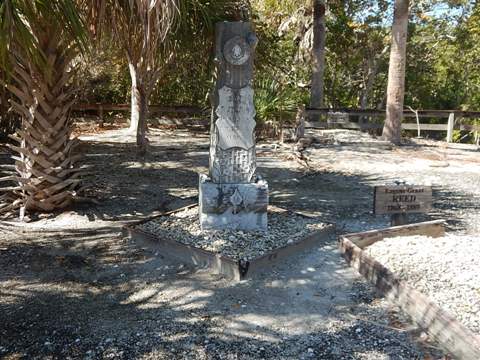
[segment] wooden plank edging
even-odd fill
[[[235,281],[239,281],[260,274],[280,260],[299,253],[322,242],[327,238],[335,235],[335,224],[326,222],[323,228],[312,232],[299,240],[287,244],[266,252],[267,253],[247,261],[234,259],[214,252],[190,245],[165,237],[160,234],[153,234],[136,227],[145,223],[161,217],[167,216],[193,208],[198,207],[196,203],[178,209],[169,211],[129,223],[122,228],[123,236],[128,237],[135,241],[143,247],[153,249],[165,256],[172,257],[191,265],[202,268],[209,269],[215,274],[221,274]],[[314,218],[316,217],[296,212],[292,212],[285,209],[270,204],[268,207],[269,210],[287,215],[293,213],[305,218]]]
[[[348,237],[349,235],[339,237],[340,250],[347,263],[378,289],[387,299],[398,306],[417,324],[442,345],[446,350],[459,359],[474,360],[480,359],[480,338],[462,324],[450,314],[432,301],[426,296],[409,285],[394,274],[386,267],[368,255]],[[361,233],[353,234],[358,237]]]
[[[445,235],[445,220],[434,220],[425,222],[391,227],[383,229],[367,231],[358,233],[353,233],[342,235],[352,241],[357,246],[362,249],[377,242],[386,238],[401,236],[406,236],[421,235],[433,237],[440,237]]]

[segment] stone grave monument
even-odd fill
[[[256,174],[255,125],[254,91],[252,87],[254,51],[258,40],[249,22],[223,22],[216,25],[216,47],[215,51],[216,73],[216,85],[211,97],[212,111],[210,142],[209,176],[201,174],[199,182],[199,216],[202,229],[267,230],[268,183]]]

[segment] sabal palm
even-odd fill
[[[70,85],[73,73],[71,65],[87,42],[86,30],[79,11],[79,2],[72,0],[43,1],[39,0],[1,0],[0,5],[0,61],[3,69],[8,75],[7,88],[16,97],[11,102],[12,107],[22,118],[22,126],[12,138],[19,143],[10,147],[19,155],[14,157],[16,172],[3,180],[15,184],[3,190],[0,212],[5,213],[19,209],[50,211],[67,206],[71,201],[80,182],[80,173],[75,164],[77,158],[72,155],[76,142],[70,138],[71,130],[69,112],[73,103],[73,90]]]
[[[131,123],[130,130],[137,133],[137,145],[142,153],[146,150],[145,136],[146,128],[146,119],[148,111],[148,100],[153,86],[158,78],[163,58],[160,51],[164,50],[165,40],[178,14],[177,0],[106,0],[100,19],[106,25],[105,29],[112,30],[110,34],[120,45],[128,61],[132,83],[131,92]]]
[[[102,19],[106,29],[110,30],[111,35],[122,48],[127,58],[132,82],[131,101],[131,120],[130,131],[136,132],[140,153],[145,151],[145,145],[146,119],[148,115],[148,99],[154,87],[165,68],[174,62],[176,53],[185,43],[197,41],[196,37],[205,37],[213,28],[214,22],[227,16],[226,12],[231,6],[242,1],[228,0],[112,0],[105,0],[105,6],[99,19]]]

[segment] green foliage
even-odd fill
[[[299,57],[298,40],[294,31],[288,31],[283,34],[281,28],[286,28],[285,20],[286,10],[292,10],[291,4],[287,1],[283,10],[277,3],[277,7],[269,7],[261,8],[253,13],[256,33],[260,40],[257,50],[255,88],[255,102],[258,122],[262,123],[291,120],[296,109],[307,95],[307,91],[302,86],[305,73],[305,69],[294,64]],[[301,8],[298,12],[300,17],[305,8]]]
[[[77,87],[79,91],[77,95],[77,101],[83,103],[111,103],[116,104],[127,103],[130,101],[129,94],[131,83],[129,74],[126,70],[128,66],[120,51],[109,46],[110,41],[105,40],[100,48],[94,53],[89,54],[82,60],[79,70],[81,74],[77,80],[79,82]]]
[[[212,47],[201,42],[190,46],[188,52],[179,51],[175,62],[168,67],[163,73],[158,85],[151,96],[151,103],[173,105],[194,105],[204,107],[209,105],[208,93],[213,86],[213,55]]]
[[[11,109],[9,103],[10,95],[6,88],[0,85],[0,142],[8,142],[8,135],[13,133],[20,125],[21,121],[20,117]],[[0,83],[3,82],[8,81],[5,72],[0,71]]]
[[[81,14],[78,2],[74,0],[57,0],[53,1],[35,0],[0,0],[0,67],[5,70],[9,69],[9,57],[14,49],[21,51],[22,55],[29,58],[32,63],[41,68],[47,66],[46,59],[48,55],[42,52],[42,43],[51,40],[43,38],[45,34],[54,34],[63,42],[65,49],[83,51],[87,48],[88,42],[87,32]]]
[[[279,122],[291,121],[299,103],[298,100],[301,96],[298,90],[292,86],[285,86],[276,79],[266,78],[256,82],[255,103],[257,118],[257,122],[261,124],[269,122]]]
[[[480,106],[480,47],[480,5],[472,1],[424,1],[412,2],[407,57],[405,105],[417,109],[465,109],[478,110]],[[327,0],[328,9],[326,17],[327,34],[326,41],[325,105],[335,107],[352,107],[385,108],[392,11],[392,2],[384,0]],[[257,50],[255,84],[258,122],[289,120],[284,111],[294,111],[301,104],[308,104],[311,66],[312,17],[311,0],[251,0],[251,18],[260,41]],[[212,26],[215,21],[235,18],[234,6],[227,1],[219,2],[196,0],[189,5],[195,6],[185,13],[193,15],[182,18],[183,24],[175,41],[176,60],[164,69],[151,99],[151,103],[209,105],[208,94],[213,85],[213,61]],[[119,56],[114,56],[107,50],[105,57],[95,62],[85,85],[88,89],[83,98],[107,102],[128,101],[128,71]],[[214,16],[205,14],[207,6],[215,6]],[[198,27],[197,20],[206,25]]]
[[[168,65],[162,70],[162,74],[151,96],[151,101],[159,104],[181,105],[187,104],[201,106],[209,106],[208,92],[213,86],[213,72],[214,68],[213,59],[214,33],[215,23],[222,21],[234,20],[235,11],[241,2],[226,0],[213,1],[209,0],[181,0],[179,4],[179,22],[168,38],[169,48],[172,59]]]

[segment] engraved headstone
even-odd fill
[[[255,126],[254,92],[252,87],[253,77],[253,58],[257,40],[249,22],[223,22],[216,25],[216,48],[215,59],[217,66],[216,86],[212,95],[212,113],[209,176],[200,175],[199,196],[200,220],[202,229],[267,230],[268,184],[256,175]]]

